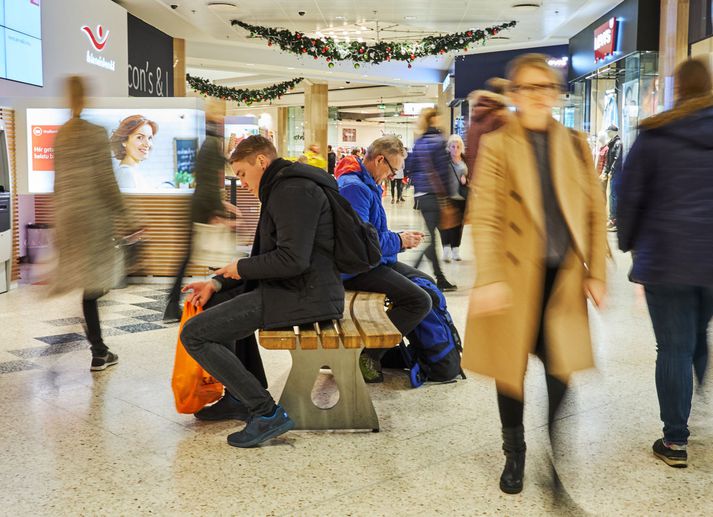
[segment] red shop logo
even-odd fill
[[[87,36],[95,50],[101,52],[104,48],[107,42],[110,33],[107,29],[106,33],[101,25],[97,25],[95,32],[88,26],[84,25],[81,29]]]

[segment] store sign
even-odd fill
[[[86,36],[90,45],[93,50],[100,53],[104,51],[107,45],[111,31],[105,29],[100,23],[93,29],[86,25],[82,26],[81,30]],[[86,62],[92,65],[112,71],[116,70],[116,64],[115,60],[106,58],[100,55],[96,55],[90,50],[86,50]]]
[[[173,97],[173,38],[136,17],[128,13],[128,92],[130,96],[147,97]]]
[[[552,58],[548,60],[548,64],[552,67],[558,69],[566,69],[568,65],[570,59],[566,56],[564,56],[560,58]]]
[[[618,22],[617,18],[612,18],[599,27],[594,32],[594,54],[595,62],[599,62],[607,57],[612,55],[618,50],[617,46],[618,28]]]

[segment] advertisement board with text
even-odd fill
[[[191,141],[194,147],[198,147],[205,137],[205,120],[203,111],[192,109],[95,108],[84,110],[82,117],[105,128],[110,141],[110,150],[118,183],[123,193],[168,193],[178,188],[179,183],[185,185],[185,174],[191,165],[186,163],[185,146],[175,143]],[[52,193],[54,180],[54,142],[58,130],[70,117],[69,110],[49,108],[27,108],[28,190],[32,193]]]

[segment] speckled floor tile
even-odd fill
[[[119,363],[103,372],[89,372],[90,356],[81,326],[80,292],[49,299],[43,286],[27,286],[0,296],[0,373],[0,431],[0,515],[185,515],[428,516],[504,516],[575,515],[576,508],[555,505],[550,474],[550,451],[546,421],[547,400],[542,366],[533,359],[526,380],[525,428],[528,447],[525,490],[521,495],[507,496],[496,487],[503,461],[494,381],[474,375],[450,385],[431,385],[413,390],[403,372],[387,371],[384,384],[368,386],[380,420],[381,432],[290,432],[257,449],[244,450],[227,446],[226,436],[245,425],[238,421],[208,423],[175,412],[171,380],[178,328],[161,324],[167,286],[146,284],[113,291],[102,299],[100,311],[106,343],[119,355]],[[576,374],[555,426],[555,457],[559,474],[571,500],[590,516],[713,515],[713,385],[697,391],[691,418],[690,467],[684,470],[672,469],[653,457],[650,444],[661,434],[654,380],[655,343],[641,291],[627,281],[628,257],[615,254],[608,309],[591,315],[597,369]],[[463,262],[444,265],[446,276],[460,288],[446,297],[457,328],[464,330],[473,265],[469,240],[462,247]],[[279,399],[292,361],[288,351],[261,351],[272,395]],[[395,229],[423,229],[420,215],[407,207],[386,207]],[[321,400],[334,396],[328,382],[319,385]],[[418,250],[404,254],[403,261],[414,263]],[[50,348],[63,353],[43,353]]]

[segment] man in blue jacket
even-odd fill
[[[414,329],[431,310],[431,296],[406,277],[417,275],[424,276],[421,272],[396,260],[399,252],[419,246],[424,234],[414,231],[394,232],[389,230],[385,211],[382,202],[382,183],[393,178],[397,170],[403,168],[406,151],[402,143],[396,136],[385,136],[374,141],[368,149],[363,162],[357,162],[339,177],[338,182],[340,194],[348,200],[356,212],[363,220],[372,224],[378,230],[382,254],[381,264],[368,272],[355,276],[344,276],[344,287],[349,290],[384,293],[393,305],[388,317],[403,336]],[[382,349],[371,349],[364,352],[359,363],[366,382],[382,382],[380,361],[386,351]]]

